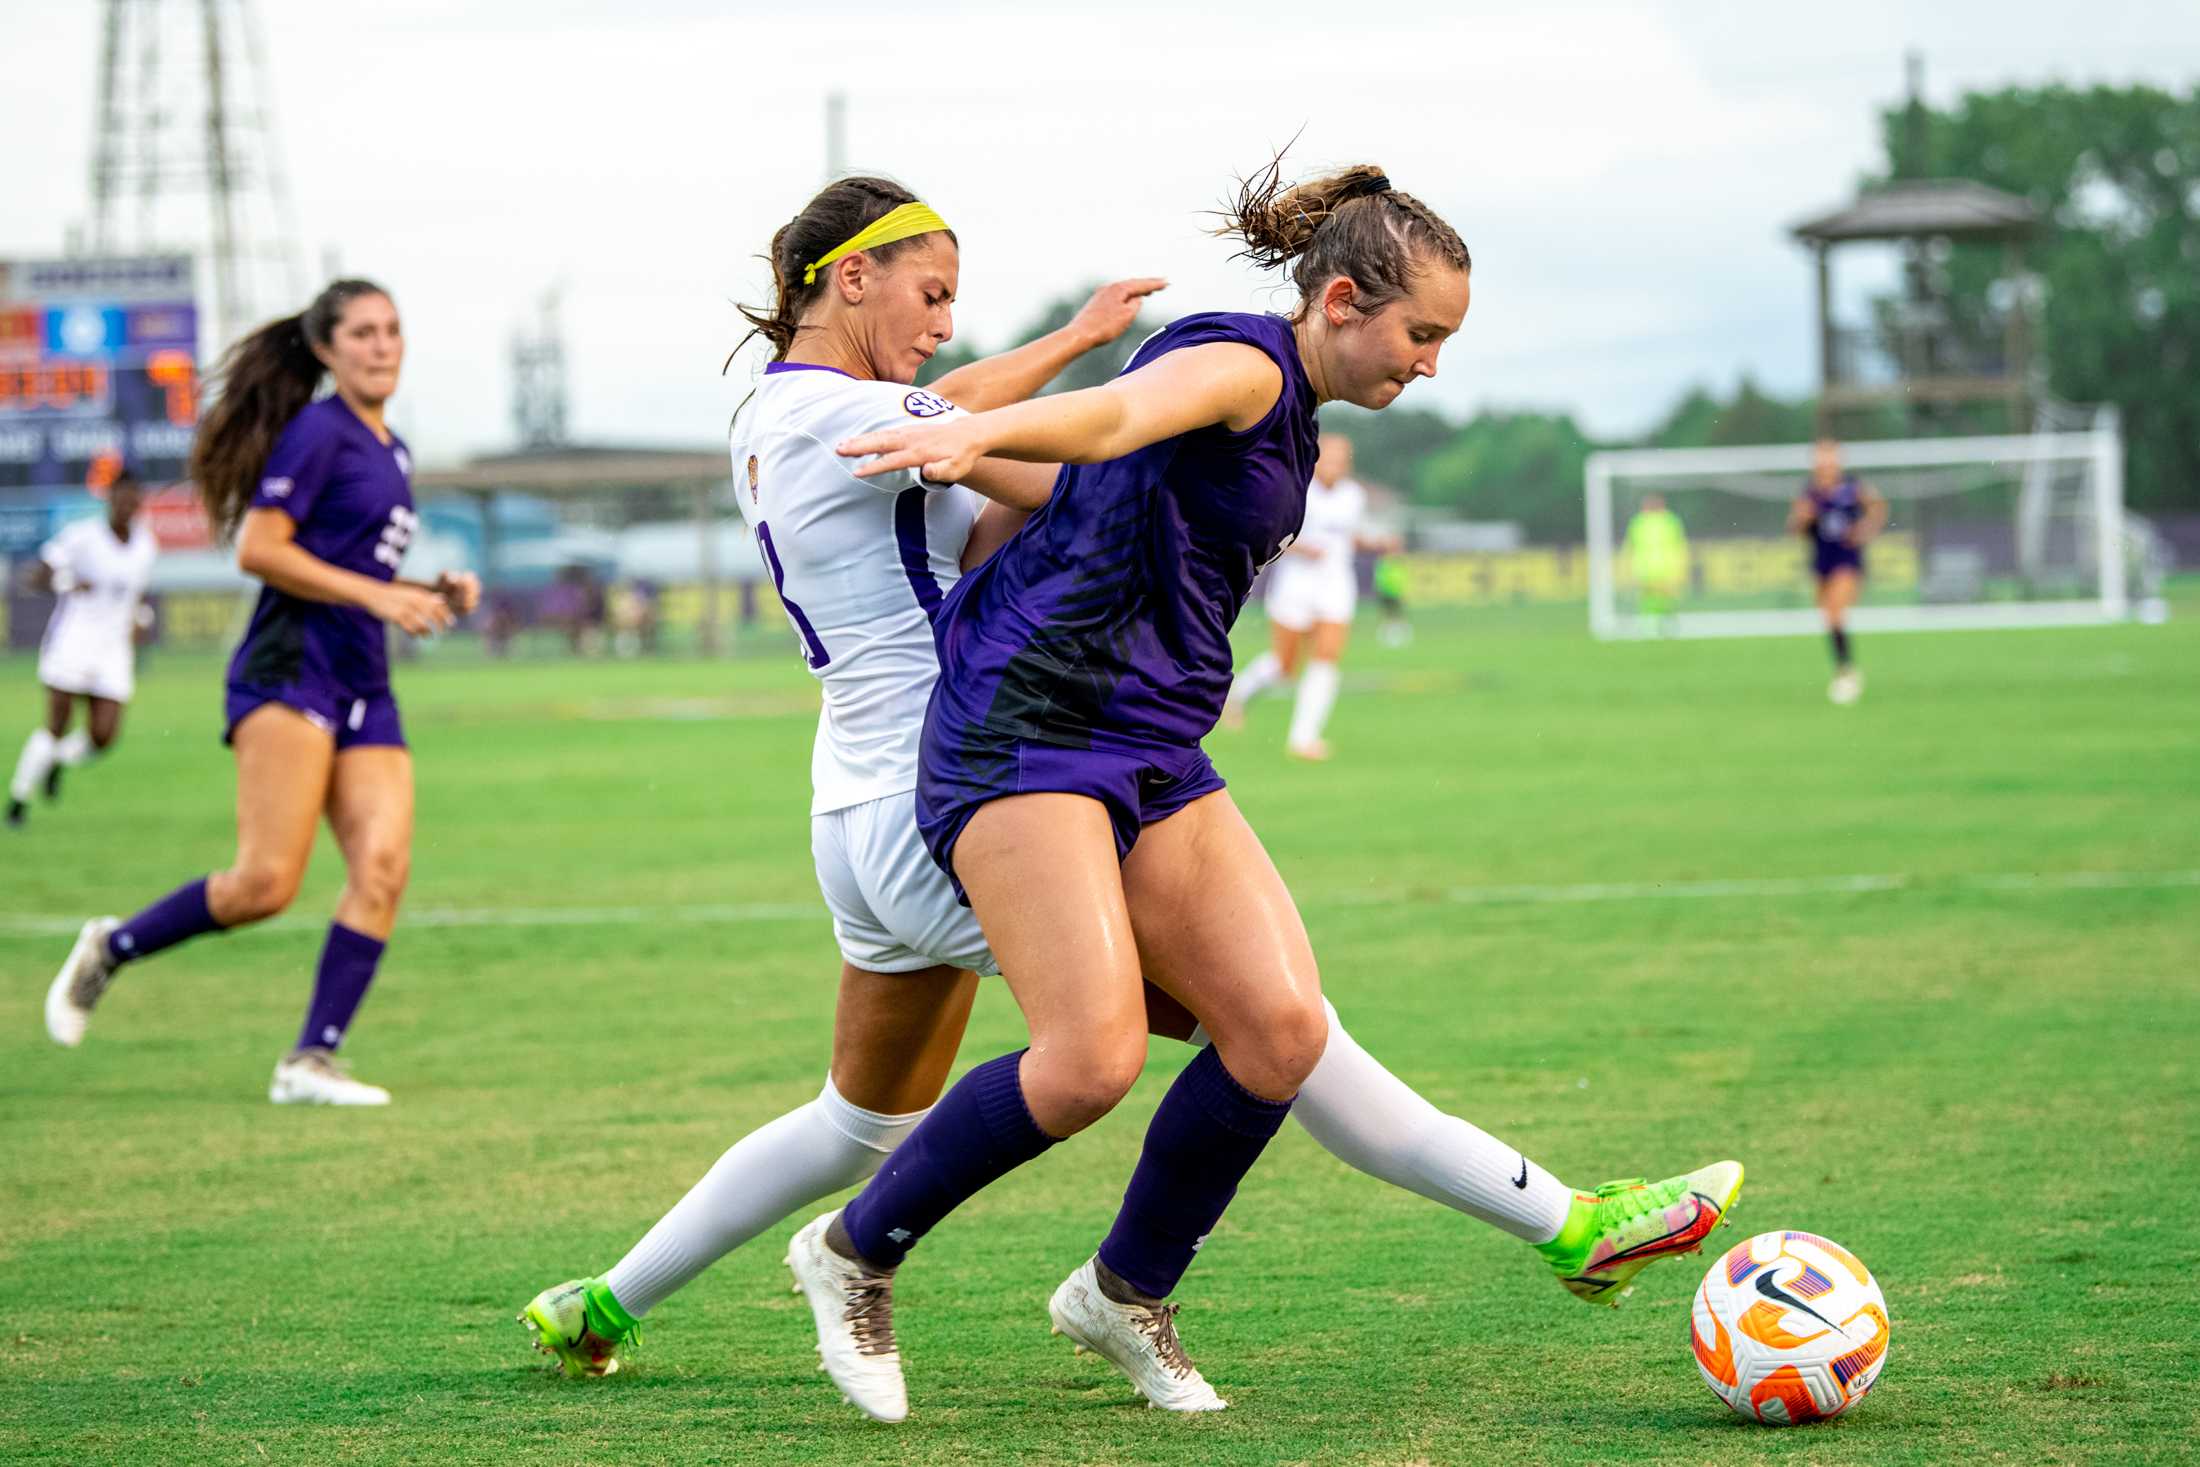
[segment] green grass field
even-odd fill
[[[1802,641],[1593,646],[1574,611],[1426,617],[1411,650],[1355,646],[1327,768],[1282,759],[1283,701],[1211,749],[1301,900],[1332,996],[1363,1043],[1435,1100],[1527,1150],[1578,1185],[1738,1155],[1751,1175],[1729,1233],[1807,1226],[1853,1247],[1885,1286],[1896,1332],[1882,1383],[1848,1419],[1789,1433],[1740,1423],[1700,1383],[1685,1340],[1695,1260],[1654,1268],[1617,1313],[1570,1300],[1516,1241],[1344,1169],[1289,1128],[1253,1175],[1181,1292],[1186,1343],[1233,1408],[1195,1421],[1142,1410],[1120,1377],[1047,1336],[1044,1298],[1105,1232],[1152,1105],[1186,1053],[1168,1044],[1117,1115],[985,1193],[927,1241],[898,1290],[914,1416],[898,1430],[861,1421],[814,1372],[810,1322],[778,1262],[792,1220],[660,1308],[626,1373],[577,1387],[530,1353],[513,1313],[540,1287],[605,1267],[740,1133],[816,1093],[825,1065],[836,958],[811,883],[804,812],[814,692],[791,655],[663,664],[482,664],[461,648],[400,671],[421,802],[409,912],[347,1053],[398,1099],[386,1112],[306,1112],[265,1103],[267,1071],[293,1037],[340,872],[325,839],[298,906],[270,927],[196,943],[126,973],[78,1052],[51,1047],[38,1018],[43,990],[82,915],[131,909],[230,856],[232,768],[215,740],[220,666],[209,658],[153,661],[117,755],[0,843],[1,1458],[9,1461],[822,1463],[2083,1462],[2188,1460],[2200,1435],[2200,1185],[2200,598],[2166,628],[1865,638],[1866,701],[1829,707],[1823,646]],[[997,984],[981,997],[966,1060],[1015,1047],[1021,1024]],[[35,709],[30,667],[5,661],[7,759]]]

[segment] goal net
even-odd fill
[[[1864,553],[1866,575],[1850,624],[1866,631],[2085,625],[2123,619],[2126,613],[2121,438],[2113,410],[2102,408],[2082,431],[2042,431],[2025,435],[1850,442],[1843,445],[1843,465],[1888,501],[1888,523]],[[1811,467],[1811,444],[1598,452],[1587,462],[1585,492],[1591,630],[1600,639],[1782,635],[1820,632],[1807,544],[1786,529],[1788,511]],[[1678,517],[1688,550],[1677,574],[1670,546],[1639,568],[1628,537],[1631,520],[1657,499]]]

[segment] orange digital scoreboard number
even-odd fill
[[[41,361],[22,364],[0,364],[0,415],[60,412],[89,408],[104,408],[111,401],[111,381],[108,368],[100,363]]]
[[[166,418],[171,424],[188,427],[196,424],[196,366],[192,355],[179,349],[154,352],[147,360],[146,370],[149,379],[164,390]]]

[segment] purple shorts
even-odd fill
[[[227,686],[223,743],[229,744],[240,721],[264,704],[277,703],[297,711],[315,726],[332,733],[338,753],[353,747],[378,746],[406,747],[396,701],[388,689],[358,696],[335,686],[292,685],[270,690],[232,683]]]
[[[1196,799],[1224,788],[1226,784],[1200,746],[1150,745],[1110,748],[1072,747],[1012,738],[943,750],[928,719],[916,803],[919,830],[933,859],[948,875],[963,906],[969,901],[950,863],[954,844],[980,806],[1011,795],[1044,792],[1076,793],[1099,801],[1109,813],[1119,860],[1128,855],[1143,828],[1174,814]]]
[[[1841,570],[1854,570],[1860,577],[1863,572],[1863,555],[1860,549],[1845,545],[1814,542],[1813,571],[1817,579],[1824,580]]]

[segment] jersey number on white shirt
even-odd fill
[[[786,595],[784,570],[772,542],[768,524],[759,519],[755,527],[757,543],[773,580],[775,590],[798,636],[806,663],[813,671],[829,665],[831,659],[801,607]]]

